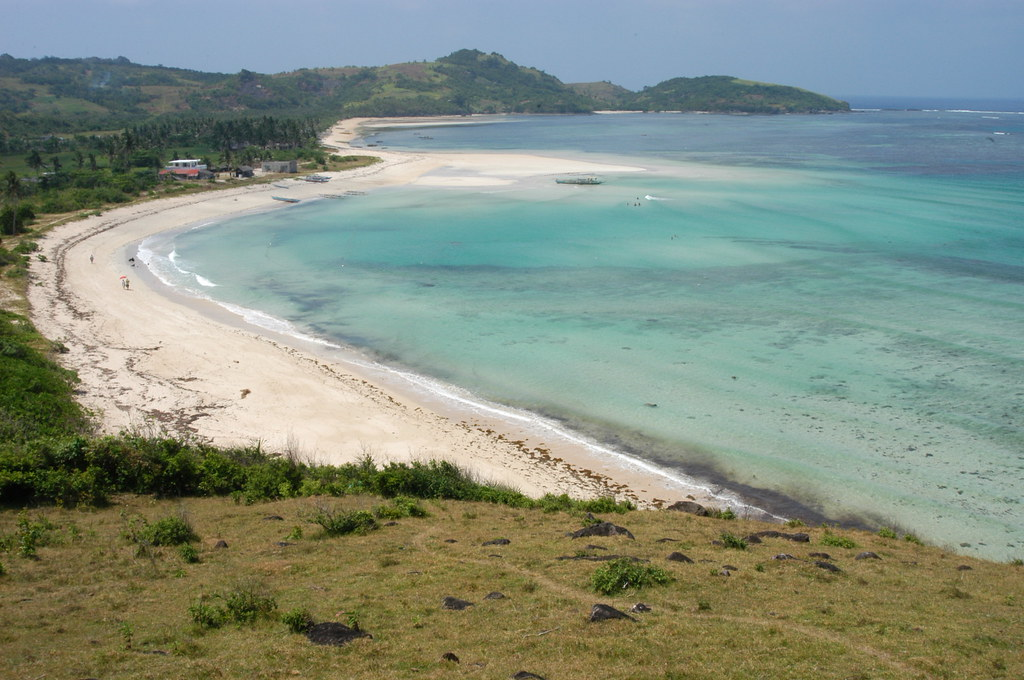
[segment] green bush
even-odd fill
[[[244,579],[237,582],[223,597],[228,619],[239,624],[251,623],[260,618],[269,618],[277,608],[276,600],[257,579]]]
[[[373,515],[366,511],[341,511],[321,505],[315,509],[307,520],[319,525],[327,536],[339,536],[351,534],[365,534],[377,529],[379,525]]]
[[[290,632],[297,634],[302,634],[308,631],[314,624],[314,620],[306,608],[298,608],[285,613],[281,617],[282,622],[287,626]]]
[[[184,562],[191,564],[199,563],[200,559],[198,551],[194,546],[188,543],[180,545],[179,550],[178,551]]]
[[[880,537],[890,539],[896,539],[898,534],[892,529],[887,527],[883,527],[879,529],[878,534]]]
[[[161,519],[152,524],[144,526],[137,536],[137,542],[144,542],[153,546],[176,546],[200,540],[186,518],[179,516],[172,516]]]
[[[619,558],[599,567],[591,576],[590,585],[593,590],[601,594],[610,595],[620,593],[624,590],[631,589],[637,590],[655,585],[662,585],[671,582],[673,578],[661,569],[653,566],[638,563],[629,558]]]
[[[218,628],[228,623],[250,624],[261,618],[271,618],[277,608],[276,600],[259,580],[251,578],[238,580],[226,593],[219,593],[213,596],[201,595],[199,599],[189,607],[188,612],[193,622],[203,628]],[[217,600],[223,604],[214,604]]]
[[[722,532],[720,535],[720,539],[724,546],[727,548],[742,550],[746,550],[748,546],[747,542],[742,538],[734,535],[728,532]]]
[[[415,499],[405,496],[398,496],[390,500],[390,504],[377,506],[373,511],[373,515],[379,519],[392,520],[410,517],[427,517],[428,513],[423,507],[419,505]]]
[[[209,604],[207,596],[201,596],[198,600],[189,607],[188,612],[191,620],[202,628],[219,628],[227,622],[226,611],[222,608]]]
[[[851,539],[837,535],[828,530],[827,529],[820,541],[822,545],[850,549],[856,548],[857,544]]]

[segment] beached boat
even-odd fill
[[[331,178],[327,176],[315,174],[313,175],[309,175],[302,178],[303,180],[308,182],[323,183],[328,182]]]
[[[595,185],[602,184],[603,180],[595,176],[571,176],[573,177],[556,178],[556,183],[562,184],[585,185]]]
[[[284,202],[291,203],[299,203],[300,199],[288,197],[272,196],[272,199]]]

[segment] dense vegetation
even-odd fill
[[[597,109],[692,110],[771,113],[847,110],[846,103],[790,87],[751,82],[724,76],[673,79],[636,93],[609,83],[567,85],[540,70],[517,65],[498,54],[461,50],[436,60],[377,67],[319,68],[269,75],[243,70],[237,74],[218,74],[135,64],[126,59],[18,59],[6,54],[0,56],[0,153],[17,149],[19,139],[96,130],[120,129],[155,119],[185,115],[224,118],[262,116],[293,117],[296,110],[322,122],[344,116],[380,116],[491,113],[578,113]]]
[[[632,99],[633,106],[639,109],[651,111],[697,111],[763,114],[790,113],[816,113],[848,110],[848,105],[834,99],[798,88],[743,80],[728,76],[706,76],[695,78],[674,78],[643,90]]]

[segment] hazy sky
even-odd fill
[[[127,57],[134,62],[229,73],[244,69],[271,74],[306,67],[355,65],[366,66],[435,59],[465,47],[499,53],[521,65],[536,67],[568,83],[607,80],[634,90],[677,76],[726,75],[798,86],[834,96],[868,95],[1003,98],[1024,98],[1024,0],[204,0],[0,0],[0,50],[16,57]]]

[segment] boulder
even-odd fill
[[[626,529],[608,522],[601,522],[583,528],[568,535],[573,538],[596,536],[610,536],[623,535],[630,539],[635,539],[632,533]]]
[[[666,507],[667,510],[671,510],[693,514],[699,516],[708,516],[709,512],[706,507],[693,501],[686,500],[680,501]]]
[[[370,634],[360,630],[352,628],[337,622],[324,622],[310,627],[306,634],[307,638],[315,644],[340,646],[354,639],[363,637],[372,638]]]
[[[599,603],[593,605],[591,613],[589,618],[590,622],[594,622],[615,619],[625,619],[635,621],[634,618],[608,605]]]
[[[460,611],[474,605],[473,603],[453,597],[444,597],[442,601],[442,608],[444,609]]]

